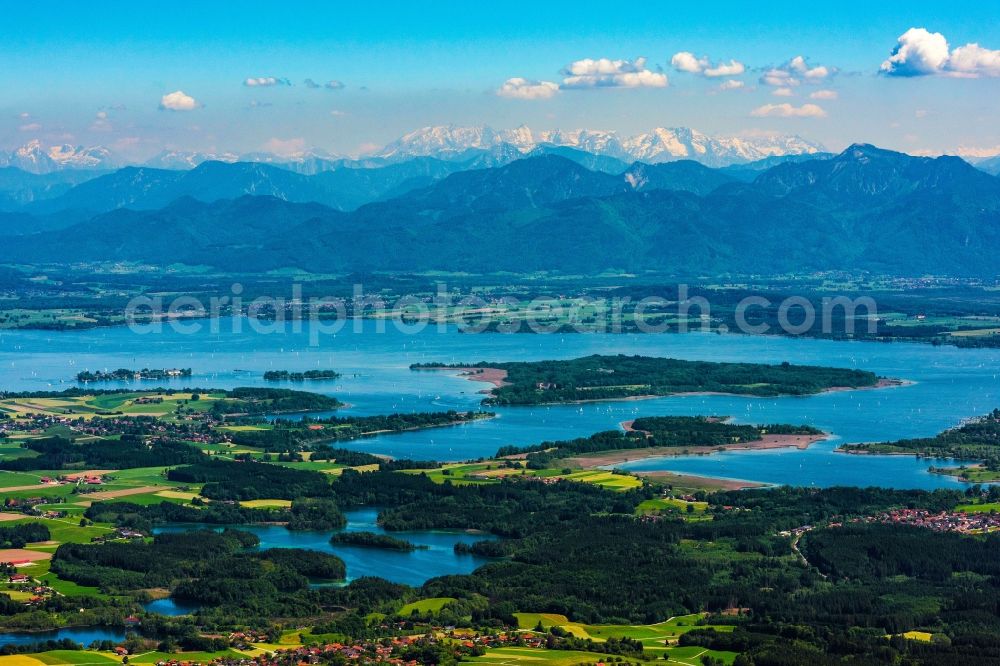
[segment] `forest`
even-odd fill
[[[147,443],[140,435],[123,434],[118,440],[98,440],[77,444],[67,438],[58,436],[28,440],[23,445],[26,449],[37,452],[36,456],[0,460],[0,469],[14,471],[45,470],[60,470],[76,467],[125,469],[186,464],[208,460],[202,451],[184,442],[165,440],[154,440]]]
[[[759,396],[806,395],[837,387],[875,387],[879,378],[873,373],[859,370],[783,364],[726,363],[621,355],[611,356],[593,355],[573,360],[504,363],[486,362],[451,367],[493,368],[507,371],[506,383],[494,389],[484,403],[496,405],[527,405],[708,392]],[[412,368],[449,366],[418,364]]]
[[[302,497],[325,497],[331,495],[328,477],[322,473],[309,470],[297,469],[247,460],[233,461],[211,459],[206,461],[169,470],[167,475],[170,480],[188,483],[204,484],[201,493],[204,497],[215,500],[294,499]]]

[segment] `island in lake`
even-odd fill
[[[339,378],[341,374],[332,370],[315,370],[299,371],[277,370],[269,370],[264,373],[263,377],[265,381],[294,381],[317,380],[330,380]]]
[[[426,549],[427,545],[418,545],[406,540],[383,534],[363,531],[359,532],[343,532],[335,534],[330,538],[330,543],[334,545],[343,545],[368,548],[374,548],[407,552],[419,549]]]
[[[525,447],[507,446],[497,451],[496,458],[524,459],[528,469],[542,469],[563,466],[591,469],[643,458],[694,453],[708,453],[720,450],[791,447],[804,448],[826,437],[826,433],[811,426],[782,424],[760,425],[736,425],[718,417],[692,416],[641,417],[622,424],[623,429],[600,432],[590,436],[567,441],[545,442]]]
[[[413,364],[411,370],[461,370],[470,380],[490,382],[494,385],[483,402],[492,405],[527,405],[649,398],[678,394],[731,394],[767,397],[783,395],[808,395],[828,391],[878,387],[902,384],[898,381],[881,378],[871,372],[852,369],[783,364],[727,363],[625,355],[593,355],[573,360],[498,363],[488,362],[467,365]]]
[[[150,380],[160,380],[191,377],[193,371],[189,368],[152,369],[146,368],[139,370],[121,368],[110,371],[81,371],[75,376],[78,382],[85,383],[103,381],[127,381]]]

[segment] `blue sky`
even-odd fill
[[[336,153],[355,153],[423,125],[452,123],[572,129],[584,127],[633,133],[659,126],[688,126],[713,134],[776,132],[802,135],[836,149],[858,140],[914,152],[1000,152],[1000,14],[1000,3],[744,3],[612,5],[605,3],[521,2],[217,3],[176,0],[169,3],[104,2],[100,3],[42,2],[6,6],[0,29],[0,144],[10,148],[37,137],[45,143],[104,144],[136,159],[170,148],[236,152],[316,146]],[[905,33],[905,47],[885,72],[879,71]],[[246,79],[259,79],[275,85],[246,86]]]

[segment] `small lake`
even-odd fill
[[[470,544],[478,541],[496,538],[491,535],[454,531],[437,530],[406,532],[387,532],[377,524],[378,509],[368,507],[344,511],[348,524],[343,530],[327,531],[291,531],[280,525],[233,526],[238,529],[255,534],[260,540],[260,549],[279,548],[297,548],[333,554],[345,561],[348,582],[364,576],[380,577],[397,583],[418,586],[434,577],[453,574],[467,574],[492,560],[471,555],[454,553],[454,546],[458,543]],[[330,536],[340,531],[357,532],[362,531],[386,534],[426,547],[411,551],[403,551],[330,544]],[[199,529],[200,525],[165,525],[154,529],[155,533]]]
[[[142,605],[145,611],[166,616],[179,616],[191,614],[198,610],[199,606],[195,604],[187,603],[167,597],[168,598],[159,599],[148,602]]]
[[[0,633],[0,647],[8,645],[28,645],[44,641],[68,639],[88,647],[94,641],[110,640],[116,643],[125,640],[126,632],[123,628],[99,627],[72,627],[53,631]]]

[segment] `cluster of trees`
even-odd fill
[[[127,381],[135,379],[150,380],[159,380],[177,377],[182,378],[191,376],[193,371],[189,368],[179,369],[151,369],[145,368],[138,370],[120,368],[112,371],[82,371],[76,375],[77,381],[84,383],[96,381]]]
[[[250,461],[231,461],[211,459],[206,461],[169,470],[167,475],[170,480],[185,483],[205,484],[200,494],[209,499],[238,501],[260,499],[285,499],[292,500],[303,497],[329,497],[331,493],[328,476],[318,472]]]
[[[332,499],[322,498],[299,498],[294,500],[290,508],[287,529],[295,531],[325,531],[342,528],[346,525],[346,518]]]
[[[523,405],[621,398],[644,395],[665,395],[678,393],[711,392],[764,396],[813,394],[834,387],[863,387],[876,385],[878,378],[874,373],[859,370],[783,364],[724,363],[622,355],[594,355],[573,360],[499,363],[478,363],[471,367],[507,370],[506,384],[496,388],[484,403],[502,405]]]
[[[212,525],[234,525],[284,521],[290,519],[290,510],[285,508],[247,508],[234,503],[211,502],[201,507],[188,506],[172,502],[165,501],[155,504],[137,504],[125,501],[94,502],[84,513],[85,518],[94,522],[109,523],[142,531],[149,532],[154,525],[166,523],[186,523]]]
[[[331,544],[402,551],[406,552],[428,547],[414,544],[406,540],[387,535],[364,531],[357,532],[341,532],[333,535],[330,540]]]
[[[0,526],[0,548],[22,548],[29,543],[35,543],[49,540],[51,537],[48,527],[42,523],[33,522],[9,526]]]
[[[274,388],[242,387],[225,392],[227,400],[214,402],[213,412],[220,415],[237,414],[253,415],[291,413],[332,410],[342,406],[342,402],[333,397],[299,390]]]
[[[332,370],[314,370],[300,371],[276,370],[264,371],[263,377],[265,381],[294,381],[335,379],[341,377],[340,373]]]
[[[42,470],[58,470],[70,467],[81,467],[121,469],[187,464],[207,460],[207,456],[200,450],[184,442],[168,440],[155,440],[148,442],[139,434],[122,434],[118,440],[98,440],[77,444],[70,439],[58,436],[27,440],[22,446],[38,453],[38,456],[29,456],[0,461],[0,469],[15,471]]]

